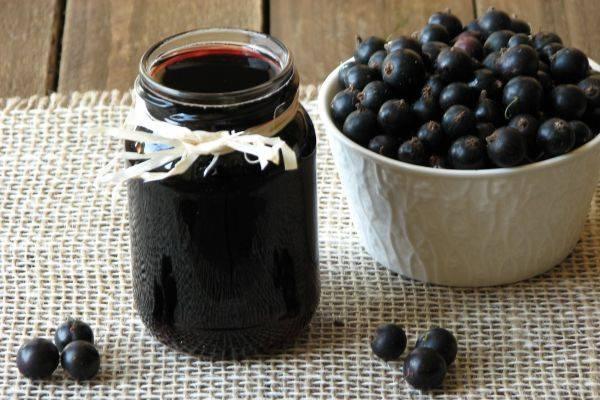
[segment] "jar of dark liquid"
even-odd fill
[[[135,179],[128,182],[133,278],[135,301],[143,322],[160,341],[181,351],[220,358],[228,358],[278,350],[299,335],[307,326],[318,304],[319,290],[315,192],[315,134],[312,122],[302,107],[278,135],[296,153],[297,169],[286,171],[282,165],[269,164],[264,170],[239,151],[222,155],[206,173],[213,156],[202,156],[183,174],[152,182]],[[290,53],[281,42],[265,34],[240,30],[211,29],[194,31],[173,36],[151,47],[142,58],[134,92],[154,119],[194,130],[238,132],[269,121],[293,103],[299,89],[299,78]],[[163,145],[126,142],[127,150],[139,153],[161,151]],[[158,169],[166,171],[173,167],[171,163]]]

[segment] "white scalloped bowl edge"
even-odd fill
[[[430,283],[452,286],[486,286],[506,284],[529,278],[549,270],[567,257],[576,245],[583,229],[600,172],[600,134],[590,142],[566,155],[521,167],[469,171],[436,169],[418,166],[383,157],[360,146],[343,135],[332,120],[329,107],[330,101],[340,88],[337,79],[339,66],[326,79],[319,91],[318,110],[325,127],[333,156],[361,242],[370,255],[378,262],[393,271],[407,277]]]

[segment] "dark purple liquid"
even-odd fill
[[[318,304],[319,294],[315,184],[315,135],[313,125],[303,108],[279,135],[296,151],[299,169],[285,172],[281,166],[270,165],[264,170],[246,162],[241,153],[232,153],[221,157],[213,173],[204,178],[203,172],[211,157],[202,157],[183,175],[160,182],[131,181],[128,187],[135,300],[142,320],[161,341],[183,351],[220,358],[241,357],[251,354],[276,350],[300,334],[309,322]],[[210,72],[214,76],[192,79],[194,90],[221,92],[251,84],[237,78],[221,76],[221,70],[230,75],[255,77],[252,85],[263,82],[270,76],[259,61],[235,59],[224,68],[221,60],[232,60],[231,53],[225,56],[211,55],[202,61],[196,56],[171,64],[156,75],[162,82],[184,86],[192,70]],[[211,110],[193,110],[170,103],[156,101],[150,96],[144,97],[151,112],[165,119],[177,118],[189,126],[222,126],[245,127],[261,118],[260,112],[270,113],[281,102],[293,97],[297,86],[292,86],[264,108],[233,108],[218,111],[218,122],[206,122]],[[262,66],[250,73],[254,65]]]

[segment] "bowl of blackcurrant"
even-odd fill
[[[466,26],[449,11],[434,13],[421,31],[409,36],[399,36],[387,41],[376,36],[358,40],[353,57],[331,72],[321,87],[318,105],[334,158],[362,244],[377,262],[404,276],[436,284],[456,286],[485,286],[511,283],[540,274],[561,262],[573,250],[581,233],[600,173],[600,73],[595,72],[596,64],[581,51],[567,45],[553,32],[532,33],[527,22],[492,8]]]

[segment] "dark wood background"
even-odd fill
[[[590,57],[600,59],[600,0],[0,0],[0,97],[21,96],[58,92],[130,88],[137,71],[138,60],[148,46],[165,36],[194,28],[219,26],[248,28],[268,32],[282,39],[293,51],[304,83],[319,83],[332,68],[351,54],[356,34],[367,36],[373,34],[384,36],[413,32],[423,25],[432,12],[449,8],[466,22],[493,6],[516,14],[530,22],[534,30],[553,30],[559,33],[565,42],[586,51]]]

